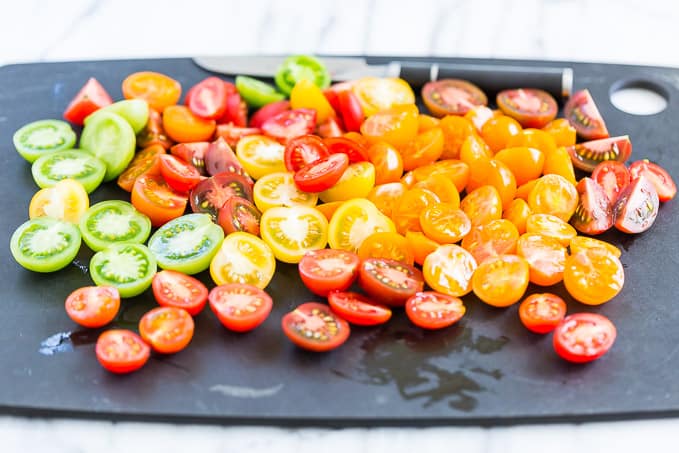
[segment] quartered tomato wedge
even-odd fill
[[[366,326],[377,325],[385,323],[391,318],[392,312],[388,306],[376,303],[369,298],[359,293],[354,292],[334,291],[328,295],[328,302],[333,311],[348,322],[352,324]]]
[[[170,153],[175,156],[192,165],[203,175],[207,174],[205,167],[205,155],[210,146],[209,142],[204,141],[200,142],[194,142],[180,143],[175,145],[170,148]]]
[[[558,111],[558,107],[554,98],[548,93],[542,90],[526,88],[520,88],[501,91],[497,96],[496,100],[498,107],[502,110],[504,114],[513,117],[524,127],[537,128],[541,128],[555,118]]]
[[[324,141],[316,135],[305,135],[293,138],[288,141],[285,147],[284,159],[287,170],[295,172],[300,169],[321,159],[326,157],[330,154]]]
[[[136,144],[138,148],[144,149],[155,144],[161,145],[166,150],[171,148],[174,142],[172,140],[166,133],[163,126],[161,113],[151,108],[149,110],[149,117],[146,126],[136,135]]]
[[[593,313],[577,313],[568,316],[555,328],[553,338],[553,346],[558,355],[569,362],[584,363],[597,359],[609,351],[616,339],[616,328],[610,320],[602,315]]]
[[[207,301],[208,295],[207,287],[199,280],[183,273],[171,270],[162,270],[153,276],[152,289],[155,299],[160,306],[181,308],[187,311],[190,315],[195,316],[199,314],[203,309]]]
[[[574,93],[564,107],[564,116],[576,130],[578,134],[585,139],[592,140],[605,138],[609,136],[608,130],[604,121],[589,90],[585,89]]]
[[[592,172],[598,164],[604,161],[617,161],[622,163],[626,162],[632,152],[632,144],[628,136],[620,136],[583,142],[566,148],[575,167],[587,172]]]
[[[285,143],[292,139],[303,135],[310,134],[314,131],[316,124],[316,114],[315,110],[309,109],[295,109],[282,112],[268,119],[262,124],[261,129],[268,136]]]
[[[408,298],[423,290],[424,284],[424,279],[421,271],[411,265],[399,261],[382,258],[368,258],[363,260],[359,268],[358,284],[365,292],[379,302],[392,306],[403,306]]]
[[[79,91],[69,104],[63,114],[64,118],[72,123],[82,126],[85,118],[92,113],[97,110],[113,103],[113,100],[101,84],[96,79],[92,77],[86,83]]]
[[[529,296],[520,303],[519,310],[519,316],[522,323],[527,329],[535,333],[541,334],[545,334],[553,331],[566,315],[567,307],[563,299],[556,295],[551,293],[537,293]]]
[[[613,218],[612,205],[608,196],[602,187],[593,179],[585,177],[578,182],[576,188],[578,192],[578,204],[570,222],[579,232],[591,235],[595,235],[600,234],[608,230],[613,224]]]
[[[120,294],[116,288],[109,286],[87,286],[76,289],[68,296],[65,303],[65,308],[68,315],[74,322],[85,327],[92,328],[102,327],[112,321],[118,313],[120,305]]]
[[[197,213],[202,212],[210,214],[217,221],[219,211],[228,199],[235,196],[243,198],[251,202],[253,201],[253,182],[248,178],[240,174],[228,172],[224,172],[204,180],[191,189],[189,196],[192,210]]]
[[[192,87],[187,94],[186,99],[186,104],[193,113],[198,116],[206,119],[215,120],[223,116],[227,107],[227,89],[225,84],[220,78],[212,76],[205,79]]]
[[[95,348],[97,360],[107,370],[113,373],[120,374],[129,373],[141,368],[150,358],[150,348],[139,335],[129,330],[121,329],[114,329],[103,332],[98,338]]]
[[[422,89],[422,97],[426,106],[432,114],[437,117],[442,117],[446,115],[465,115],[470,109],[487,104],[487,97],[477,86],[467,81],[458,79],[442,79],[435,81],[429,82],[424,85]]]
[[[432,291],[425,291],[417,293],[408,299],[405,306],[405,310],[408,317],[415,325],[425,329],[440,329],[451,326],[457,322],[462,318],[466,311],[463,301],[457,297]]]
[[[172,189],[183,193],[187,192],[198,184],[202,178],[198,170],[191,165],[170,154],[159,155],[160,165],[160,172],[167,183]]]
[[[314,302],[307,302],[297,307],[283,317],[282,322],[283,332],[294,344],[301,348],[316,352],[325,352],[339,347],[348,339],[350,332],[350,326],[345,320],[338,316],[326,305]]]
[[[78,225],[80,219],[89,207],[89,198],[85,189],[81,183],[73,179],[64,179],[53,185],[55,186],[42,189],[35,193],[30,202],[29,209],[29,218],[34,219],[40,217],[51,217],[55,219],[64,220]]]
[[[221,173],[228,172],[240,174],[249,178],[250,176],[245,170],[239,161],[229,144],[223,138],[219,137],[216,140],[210,143],[205,153],[204,158],[205,171],[209,175],[214,176]]]
[[[344,250],[328,249],[320,249],[306,252],[299,262],[298,267],[299,273],[302,281],[310,291],[322,297],[327,297],[330,292],[335,291],[344,291],[349,288],[358,276],[358,268],[360,263],[360,259],[355,253]]]
[[[677,190],[676,185],[670,174],[663,168],[659,165],[644,159],[632,163],[629,168],[630,176],[632,180],[638,179],[642,175],[646,177],[654,186],[658,195],[659,201],[664,202],[671,200],[676,194]]]
[[[209,303],[212,310],[224,327],[232,331],[241,332],[250,331],[263,323],[269,315],[273,306],[273,300],[265,291],[253,285],[240,283],[232,283],[216,286],[209,292]]]
[[[611,204],[615,203],[620,192],[626,188],[629,184],[631,179],[630,172],[622,162],[608,160],[600,163],[593,170],[591,177],[603,190]]]
[[[618,199],[613,207],[613,214],[615,217],[615,227],[619,230],[628,233],[639,233],[645,231],[651,227],[657,217],[659,210],[659,198],[655,188],[651,181],[642,174],[630,184],[624,191],[620,193]]]
[[[247,283],[263,289],[267,286],[273,277],[276,265],[276,261],[272,250],[262,239],[249,233],[243,232],[235,232],[226,236],[220,248],[210,263],[210,274],[214,282],[219,285],[229,283]]]
[[[239,196],[234,196],[229,198],[219,210],[217,221],[224,231],[226,235],[238,231],[242,231],[250,233],[259,237],[260,231],[260,227],[261,213],[254,204],[246,199]]]
[[[296,171],[294,175],[294,181],[298,188],[307,192],[321,192],[331,188],[338,182],[348,167],[349,163],[349,157],[345,154],[332,154],[305,166]]]
[[[166,306],[153,309],[143,315],[139,322],[139,331],[142,339],[150,345],[154,351],[164,354],[174,354],[184,349],[190,342],[193,336],[194,330],[194,321],[190,314],[184,309],[170,306]]]
[[[150,218],[153,226],[160,226],[169,221],[182,215],[186,209],[187,199],[186,195],[175,192],[164,180],[161,175],[151,175],[147,174],[137,178],[133,187],[131,198],[131,202],[137,210]]]

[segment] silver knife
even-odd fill
[[[371,64],[363,57],[346,57],[324,56],[319,57],[328,69],[333,81],[351,80],[366,76],[383,77],[401,77],[415,87],[420,87],[427,82],[448,78],[464,79],[473,83],[491,96],[504,89],[517,88],[537,88],[548,92],[557,98],[571,96],[573,85],[573,71],[571,67],[548,66],[510,65],[503,63],[470,63],[430,62],[399,60],[393,60],[386,64]],[[255,77],[272,78],[286,57],[282,56],[200,56],[193,59],[198,66],[210,71],[230,75],[246,75]]]

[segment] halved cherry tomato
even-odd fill
[[[600,234],[608,230],[613,224],[613,218],[612,205],[605,191],[597,182],[590,178],[586,177],[580,180],[576,187],[578,194],[578,204],[570,222],[579,232],[591,235],[595,235]]]
[[[191,189],[189,196],[191,207],[193,212],[198,213],[202,212],[210,214],[215,221],[217,221],[219,212],[229,198],[236,196],[244,198],[252,203],[253,199],[253,182],[244,176],[236,173],[226,172],[205,179]]]
[[[405,235],[406,240],[414,256],[414,262],[422,266],[427,256],[431,253],[435,251],[440,244],[424,235],[424,233],[420,232],[407,231]]]
[[[565,147],[559,147],[551,153],[545,155],[545,159],[543,169],[543,175],[554,174],[561,176],[573,185],[576,185],[577,181],[576,181],[573,163],[567,150]]]
[[[629,169],[631,180],[637,179],[642,175],[646,177],[654,186],[658,195],[659,201],[664,202],[671,200],[676,194],[677,190],[676,185],[670,174],[663,168],[659,165],[649,161],[648,159],[632,162]]]
[[[628,233],[639,233],[645,231],[651,227],[657,217],[659,210],[659,199],[655,187],[646,176],[642,175],[632,181],[632,182],[624,191],[620,193],[618,199],[613,207],[613,211],[615,218],[615,227],[619,230]]]
[[[460,204],[460,195],[454,183],[442,172],[437,172],[435,171],[427,178],[414,184],[413,188],[420,188],[429,190],[437,195],[442,203],[445,203],[457,209]]]
[[[485,122],[481,130],[481,136],[493,152],[497,152],[506,147],[510,137],[517,135],[521,132],[522,128],[519,122],[508,116],[497,116],[499,117],[494,117]]]
[[[40,217],[49,217],[69,222],[74,224],[78,224],[82,216],[89,207],[89,198],[85,189],[81,183],[73,179],[68,178],[58,181],[54,186],[41,189],[32,196],[29,206],[29,218],[34,219]]]
[[[527,88],[520,88],[500,91],[496,98],[497,105],[502,110],[504,114],[513,117],[524,127],[541,128],[555,118],[558,111],[558,107],[554,98],[548,93],[542,90]]]
[[[155,274],[152,281],[152,290],[155,298],[159,305],[166,307],[174,307],[186,310],[190,315],[195,316],[199,314],[203,309],[207,301],[208,295],[208,289],[201,281],[193,277],[180,272],[169,270],[163,270]]]
[[[399,233],[403,234],[407,231],[423,231],[420,222],[420,216],[423,210],[429,205],[440,202],[440,198],[433,192],[427,189],[418,188],[414,188],[409,190],[401,197],[399,201],[394,207],[391,218],[394,222],[396,229]]]
[[[510,221],[503,219],[495,219],[484,224],[475,226],[462,240],[461,247],[470,252],[478,264],[482,263],[486,258],[503,254],[511,254],[515,252],[517,247],[517,242],[519,238],[518,230]]]
[[[502,200],[498,191],[493,185],[484,185],[467,194],[461,202],[460,207],[467,215],[472,222],[472,226],[481,225],[493,220],[502,218]]]
[[[261,127],[262,131],[267,135],[284,143],[286,143],[293,138],[312,133],[316,125],[316,111],[311,109],[294,109],[285,111],[271,117],[264,122]]]
[[[462,145],[470,136],[477,136],[474,126],[470,120],[465,117],[454,115],[446,115],[440,122],[440,127],[443,133],[444,141],[443,150],[441,156],[442,159],[455,159],[459,158]]]
[[[251,116],[249,126],[252,128],[261,128],[265,121],[274,116],[280,113],[290,110],[290,103],[287,99],[274,102],[270,103],[263,106],[258,110]]]
[[[211,144],[208,142],[203,141],[199,142],[178,143],[170,148],[170,153],[175,156],[192,165],[203,175],[207,174],[205,167],[205,156]]]
[[[340,90],[337,94],[338,101],[339,112],[338,112],[347,131],[351,131],[358,132],[365,118],[362,106],[357,96],[349,89],[345,90]]]
[[[351,89],[358,99],[366,116],[369,117],[378,112],[386,110],[398,105],[415,103],[415,96],[410,86],[405,80],[398,78],[387,78],[365,77],[355,81],[351,86]]]
[[[97,360],[107,370],[113,373],[119,374],[123,374],[131,372],[141,368],[148,360],[150,356],[150,348],[139,335],[129,330],[121,329],[106,330],[98,337],[95,348]]]
[[[456,297],[433,291],[425,291],[417,293],[408,299],[405,305],[405,310],[409,320],[419,327],[426,329],[440,329],[451,326],[460,320],[466,312],[466,308],[462,300]]]
[[[113,100],[104,88],[95,78],[91,77],[79,91],[69,104],[63,114],[64,118],[74,124],[82,126],[85,118],[92,113],[97,110],[113,103]]]
[[[516,253],[527,261],[529,265],[529,279],[531,283],[542,286],[550,286],[558,283],[563,280],[563,273],[565,268],[565,264],[568,254],[565,246],[556,239],[539,233],[525,233],[519,237],[516,247]]]
[[[329,222],[337,209],[344,203],[341,201],[333,201],[335,202],[321,203],[315,206],[315,210],[316,209],[324,215]]]
[[[474,135],[467,137],[460,147],[459,156],[460,160],[468,166],[468,179],[465,187],[468,193],[485,184],[486,179],[490,169],[490,160],[493,156],[489,148],[481,138]],[[570,158],[568,160],[570,164]]]
[[[241,332],[250,331],[263,323],[269,315],[273,306],[273,300],[265,291],[253,285],[241,283],[232,283],[215,286],[209,293],[208,299],[211,310],[217,317],[223,326],[232,331]]]
[[[376,232],[383,231],[395,232],[395,227],[392,221],[378,210],[376,206],[371,201],[361,198],[356,198],[344,202],[336,211],[329,222],[328,241],[331,248],[351,251],[356,252],[367,237]]]
[[[285,153],[285,147],[277,141],[263,135],[250,135],[239,140],[236,149],[237,158],[244,168],[248,175],[257,180],[271,173],[282,172],[286,172],[286,166],[284,161]]]
[[[201,181],[202,177],[197,169],[191,165],[170,154],[163,154],[158,156],[160,161],[160,171],[167,184],[173,189],[182,193],[187,192],[197,185]]]
[[[142,339],[150,345],[154,351],[164,354],[174,354],[184,349],[190,342],[193,336],[194,330],[194,322],[192,317],[186,310],[172,306],[165,306],[152,309],[143,315],[139,322],[139,331]]]
[[[511,147],[500,150],[493,158],[506,165],[513,174],[516,179],[516,184],[521,185],[531,180],[536,179],[542,175],[545,157],[543,152],[535,148],[522,146],[520,147]]]
[[[578,205],[578,193],[576,188],[567,180],[561,176],[553,174],[545,175],[538,179],[530,191],[527,201],[533,213],[538,214],[552,214],[567,222],[570,219]]]
[[[155,144],[138,152],[123,173],[117,178],[117,183],[120,187],[130,193],[137,178],[146,174],[160,174],[160,155],[165,155],[165,150],[161,145]]]
[[[244,127],[238,127],[231,123],[225,124],[217,124],[215,132],[215,137],[222,137],[231,147],[236,147],[242,137],[262,134],[262,129],[253,127],[248,128]]]
[[[563,118],[557,118],[550,122],[541,129],[550,134],[553,138],[557,147],[568,146],[574,145],[576,143],[577,135],[575,128],[571,125],[567,119]]]
[[[343,201],[355,198],[361,198],[366,197],[375,185],[375,169],[374,164],[367,162],[359,162],[351,163],[334,186],[324,191],[319,193],[318,197],[324,202],[339,201]]]
[[[610,320],[602,315],[594,313],[577,313],[568,316],[555,328],[553,336],[553,347],[558,355],[569,362],[580,363],[586,363],[597,359],[608,352],[616,339],[616,328]]]
[[[366,326],[372,326],[386,323],[391,318],[392,310],[386,305],[376,303],[364,295],[354,292],[334,291],[328,294],[328,302],[332,310],[339,316],[351,324]]]
[[[96,328],[104,326],[113,320],[118,313],[120,305],[120,294],[115,287],[107,286],[87,286],[76,289],[68,296],[65,302],[65,306],[66,312],[71,319],[78,324],[90,328]]]
[[[529,296],[520,303],[519,310],[519,316],[522,323],[527,329],[535,333],[541,334],[545,334],[553,331],[564,318],[567,310],[566,304],[563,299],[556,295],[551,293],[537,293]]]
[[[337,153],[343,153],[347,155],[351,163],[369,161],[367,149],[361,144],[345,137],[330,137],[323,140],[329,151],[331,154]]]
[[[527,219],[532,213],[526,201],[520,198],[515,198],[503,212],[502,218],[508,220],[514,224],[519,234],[522,234],[526,232],[526,223]]]
[[[215,121],[201,118],[192,113],[188,107],[180,105],[172,105],[165,108],[163,112],[163,127],[168,136],[172,139],[178,142],[196,142],[205,141],[211,139],[215,130]]]
[[[381,213],[390,218],[391,218],[395,207],[400,201],[401,197],[405,194],[408,189],[400,181],[391,183],[376,185],[369,193],[366,198],[373,203]]]
[[[628,136],[621,136],[582,142],[566,148],[572,161],[574,166],[586,172],[592,172],[599,163],[605,161],[616,161],[625,163],[632,153],[632,144]]]
[[[474,258],[468,251],[457,245],[453,244],[446,244],[438,247],[425,258],[422,268],[424,277],[427,284],[436,291],[458,297],[461,297],[469,293],[472,289],[472,277],[477,267],[477,264]]]
[[[475,271],[472,280],[472,288],[475,295],[484,302],[495,307],[506,307],[519,301],[523,296],[527,288],[529,280],[529,266],[526,260],[516,255],[503,255],[491,256],[481,263]]]
[[[571,239],[577,235],[577,233],[573,226],[560,218],[549,214],[531,214],[526,221],[526,229],[527,233],[538,233],[555,239],[565,246],[569,244]]]
[[[261,214],[254,204],[248,200],[239,196],[232,196],[225,202],[219,210],[217,221],[227,235],[237,231],[243,231],[254,235],[259,236],[260,232],[260,226]]]
[[[399,261],[382,258],[368,258],[363,260],[359,268],[358,284],[365,292],[379,302],[392,306],[403,306],[408,298],[423,290],[424,279],[421,271],[411,265]]]
[[[403,166],[404,170],[408,171],[428,164],[432,164],[439,159],[442,153],[444,144],[444,136],[441,128],[434,128],[427,131],[420,133],[413,139],[408,142],[400,148],[401,155],[403,162]]]
[[[375,167],[375,184],[378,185],[387,183],[398,182],[403,173],[403,160],[398,150],[394,147],[386,142],[376,142],[368,148],[367,153],[369,160]]]
[[[623,267],[619,259],[605,249],[594,248],[583,250],[568,257],[565,264],[564,275],[564,285],[571,296],[582,303],[589,305],[599,305],[609,301],[621,291],[624,284],[624,272]]]
[[[472,122],[477,132],[481,132],[483,126],[486,122],[492,118],[502,115],[502,112],[499,110],[493,110],[486,106],[478,106],[471,109],[463,116],[467,119]]]
[[[631,179],[629,170],[623,163],[616,161],[603,161],[596,166],[593,171],[591,177],[603,190],[610,203],[613,204],[617,199],[619,193],[629,184]]]
[[[210,274],[214,282],[219,285],[230,283],[247,283],[263,289],[269,284],[275,272],[276,262],[274,255],[269,245],[258,237],[246,232],[234,232],[225,237],[220,248],[213,258],[210,264]]]
[[[517,191],[517,183],[514,174],[510,168],[500,160],[492,159],[489,162],[488,173],[486,177],[485,184],[490,185],[496,188],[501,200],[503,208],[508,206],[514,199]]]
[[[354,253],[346,250],[330,249],[320,249],[307,252],[298,263],[298,269],[302,281],[311,292],[322,297],[326,297],[331,291],[345,291],[351,286],[358,276],[358,268],[360,264],[360,258]]]
[[[424,234],[435,241],[444,244],[457,242],[468,235],[471,229],[471,222],[468,216],[459,207],[454,204],[446,203],[434,203],[425,207],[421,212],[419,218],[419,223]]]
[[[525,147],[537,149],[546,155],[548,155],[556,150],[557,145],[553,137],[548,133],[543,130],[534,128],[527,128],[522,130],[519,134],[510,137],[507,143],[507,148],[518,147]]]
[[[455,79],[440,79],[442,80],[432,81],[425,84],[422,89],[422,97],[425,104],[431,113],[437,117],[442,117],[446,115],[463,115],[473,108],[478,106],[487,104],[487,97],[477,86],[465,80]]]
[[[279,206],[268,209],[262,214],[260,228],[260,236],[269,246],[278,260],[287,263],[298,263],[307,251],[325,248],[327,244],[328,221],[321,213],[312,207],[306,206]]]
[[[316,134],[323,138],[340,137],[344,134],[344,130],[341,121],[338,117],[333,116],[329,118],[325,121],[323,123],[319,123],[316,128]]]
[[[313,109],[316,113],[316,119],[319,124],[324,122],[330,117],[335,115],[335,112],[319,87],[311,80],[302,78],[296,82],[290,93],[290,105],[292,109]]]
[[[584,138],[590,140],[606,138],[609,134],[603,118],[599,112],[595,102],[588,89],[584,89],[572,95],[564,107],[564,116],[576,130],[579,135]]]
[[[622,253],[619,248],[607,242],[597,239],[584,236],[577,236],[572,238],[569,244],[571,254],[575,254],[586,249],[601,248],[606,250],[614,255],[615,257],[620,258]]]
[[[417,136],[418,128],[418,110],[416,106],[411,104],[404,104],[395,106],[389,109],[377,112],[365,120],[361,127],[361,132],[368,141],[372,143],[379,141],[385,141],[397,147],[405,146],[409,141],[413,140]]]
[[[286,170],[295,172],[306,166],[326,157],[330,154],[326,145],[322,139],[314,135],[303,135],[289,140],[285,146],[284,158]]]
[[[456,159],[443,159],[431,164],[416,168],[412,170],[414,178],[417,182],[423,181],[428,179],[434,175],[441,175],[453,182],[458,192],[462,192],[467,185],[469,178],[469,166],[465,163]]]
[[[301,205],[311,207],[315,206],[318,200],[318,194],[314,193],[310,193],[300,190],[294,182],[294,176],[292,172],[275,172],[266,175],[259,179],[255,184],[253,192],[254,202],[257,207],[262,213],[271,208],[278,206],[290,206]]]
[[[418,133],[424,132],[431,129],[435,127],[441,127],[441,120],[432,116],[426,114],[420,113],[418,116]]]
[[[174,191],[164,180],[161,175],[150,175],[146,174],[136,179],[131,196],[131,202],[138,211],[146,215],[150,218],[152,225],[158,227],[171,220],[180,216],[185,212],[187,201],[187,197]]]
[[[132,73],[123,81],[122,86],[123,96],[127,99],[132,99],[136,98],[146,100],[151,108],[163,113],[166,107],[177,104],[181,95],[181,86],[179,82],[163,74],[149,71]]]
[[[215,120],[221,118],[225,113],[227,106],[227,89],[225,83],[220,78],[213,76],[205,79],[192,87],[187,94],[186,104],[193,113],[202,118],[210,120]]]
[[[155,144],[161,145],[165,150],[170,149],[174,142],[171,139],[165,132],[161,115],[158,111],[151,108],[149,110],[149,117],[146,125],[136,136],[136,146],[143,149],[151,146]]]
[[[283,317],[282,322],[283,333],[296,345],[301,348],[316,352],[327,352],[340,346],[348,339],[350,332],[350,326],[345,320],[338,316],[326,305],[314,302],[307,302],[297,307]]]
[[[357,252],[360,259],[375,258],[385,258],[402,262],[411,265],[413,264],[414,260],[413,254],[404,236],[394,232],[377,232],[368,236],[362,243]]]

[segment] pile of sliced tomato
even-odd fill
[[[528,88],[502,91],[496,98],[497,110],[489,109],[487,96],[469,81],[442,80],[425,84],[421,95],[431,115],[419,112],[412,89],[403,79],[370,77],[333,85],[322,62],[310,56],[292,56],[281,67],[273,85],[241,75],[232,83],[211,75],[188,89],[181,104],[182,85],[168,75],[140,71],[122,80],[123,101],[114,102],[99,83],[91,78],[69,105],[63,117],[84,128],[75,151],[76,135],[67,123],[54,119],[25,125],[13,137],[18,152],[30,163],[39,190],[31,202],[29,221],[19,227],[11,239],[12,254],[25,268],[46,273],[65,267],[77,253],[82,239],[95,253],[89,267],[95,286],[76,289],[66,300],[66,312],[76,323],[93,328],[108,325],[116,316],[121,300],[151,289],[159,305],[140,318],[138,331],[110,330],[102,334],[95,348],[99,362],[112,372],[125,373],[142,367],[153,351],[161,354],[178,353],[190,343],[195,327],[193,319],[207,305],[226,328],[243,333],[265,322],[275,302],[265,290],[274,276],[277,261],[297,264],[301,281],[318,299],[298,306],[281,319],[283,331],[294,344],[313,351],[328,351],[341,345],[350,336],[350,324],[369,326],[389,322],[394,310],[402,310],[415,325],[427,329],[447,328],[465,316],[464,296],[473,292],[481,301],[499,308],[519,303],[519,319],[532,333],[552,333],[555,351],[570,362],[586,362],[605,354],[615,339],[615,326],[603,316],[586,313],[566,315],[566,303],[553,293],[526,294],[529,283],[545,287],[562,283],[572,298],[590,306],[611,301],[621,291],[625,278],[618,248],[591,237],[614,227],[628,234],[650,229],[662,203],[675,197],[676,187],[670,175],[656,163],[640,160],[625,166],[633,148],[629,136],[611,137],[589,91],[578,92],[564,105],[564,118],[557,119],[558,104],[548,93]],[[89,206],[88,194],[103,182],[114,180],[130,194],[130,202],[108,201]],[[214,285],[211,289],[192,275],[209,269]],[[577,180],[575,171],[592,173]]]

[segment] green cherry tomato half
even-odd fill
[[[270,84],[261,81],[247,76],[237,76],[235,79],[235,85],[242,99],[250,106],[254,108],[259,108],[265,105],[285,99],[285,95],[277,91],[275,87]]]
[[[147,123],[149,118],[149,107],[148,102],[142,99],[126,99],[114,103],[100,109],[100,111],[106,111],[118,114],[120,116],[128,122],[136,135],[143,130]]]
[[[109,181],[117,177],[123,172],[134,156],[136,141],[134,130],[126,120],[118,114],[107,111],[97,111],[86,118],[80,141],[80,147],[99,158],[105,163],[107,168],[104,180]]]
[[[310,80],[321,89],[325,89],[330,85],[331,79],[329,72],[323,63],[318,59],[314,57],[306,55],[295,55],[287,58],[278,69],[275,75],[275,82],[281,92],[287,95],[289,95],[296,83],[303,79]]]
[[[151,237],[149,241],[149,248],[157,259],[159,266],[164,269],[173,270],[187,274],[196,274],[208,268],[213,257],[219,248],[224,238],[224,232],[220,226],[212,222],[211,215],[202,213],[186,214],[170,221],[158,229]]]
[[[87,193],[93,192],[102,182],[106,172],[106,166],[100,159],[85,151],[77,149],[71,149],[69,150],[59,151],[44,155],[33,162],[31,170],[35,182],[41,188],[47,188],[52,187],[58,182],[64,179],[73,179],[81,183],[85,189]]]
[[[53,272],[64,268],[74,259],[78,252],[81,244],[81,236],[77,227],[71,223],[47,217],[40,217],[28,221],[18,227],[13,234],[10,240],[10,249],[13,256],[18,263],[25,268],[37,272]]]
[[[100,251],[115,243],[134,243],[143,244],[148,238],[151,231],[151,222],[149,218],[135,209],[129,202],[118,200],[110,200],[97,203],[91,206],[82,216],[79,223],[79,227],[84,241],[93,251]]]
[[[76,134],[67,122],[59,120],[48,119],[33,122],[25,125],[15,132],[13,139],[14,146],[20,155],[31,164],[39,157],[48,153],[70,149],[75,145],[76,139]]]
[[[156,259],[148,248],[142,244],[124,243],[111,244],[105,249],[94,254],[90,262],[89,269],[91,277],[95,284],[99,286],[112,286],[119,290],[121,298],[128,298],[136,296],[142,293],[151,286],[152,280],[157,270]]]

